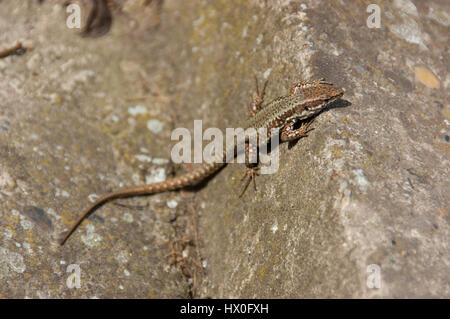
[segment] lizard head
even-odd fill
[[[298,96],[301,102],[297,106],[293,117],[300,119],[306,119],[320,112],[330,104],[343,96],[344,92],[343,88],[337,88],[333,87],[331,82],[327,82],[322,79],[314,82],[299,85],[292,90],[292,96]]]
[[[340,88],[336,88],[332,86],[332,83],[320,80],[314,85],[308,86],[303,89],[304,99],[310,101],[311,101],[311,105],[306,108],[313,109],[314,107],[321,108],[333,102],[343,96],[344,90]]]

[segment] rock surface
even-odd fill
[[[161,9],[138,0],[115,1],[112,29],[102,38],[79,37],[79,31],[66,26],[67,13],[59,1],[29,2],[25,3],[9,0],[0,2],[0,51],[21,41],[28,52],[0,59],[0,298],[147,298],[210,297],[214,298],[393,297],[450,297],[449,218],[450,110],[448,104],[449,66],[448,35],[450,22],[448,2],[397,0],[380,5],[380,28],[369,28],[367,7],[359,1],[186,1],[166,0]],[[206,184],[191,190],[119,200],[99,208],[74,234],[63,248],[56,241],[83,209],[95,197],[117,188],[160,180],[189,168],[170,165],[171,133],[175,127],[193,128],[193,120],[203,120],[203,127],[234,128],[247,113],[254,87],[254,74],[261,80],[269,78],[266,100],[285,94],[295,82],[323,77],[346,90],[343,99],[318,116],[308,137],[290,145],[280,145],[280,167],[276,174],[258,176],[256,192],[250,187],[241,199],[237,196],[244,167],[230,164]],[[80,275],[79,288],[69,288],[76,284],[77,270]],[[82,7],[83,18],[88,10]]]

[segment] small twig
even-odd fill
[[[22,44],[23,43],[19,42],[14,46],[0,51],[0,58],[3,58],[13,54],[18,54],[22,52],[26,51],[26,48],[22,46]]]
[[[142,210],[148,207],[149,206],[148,202],[146,205],[130,205],[117,202],[112,203],[117,206],[131,209],[138,210]]]

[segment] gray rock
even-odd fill
[[[448,42],[449,6],[439,1],[394,1],[381,7],[380,28],[368,28],[366,22],[370,14],[359,2],[285,1],[281,2],[185,1],[166,0],[157,24],[143,14],[157,10],[151,6],[139,11],[137,1],[124,1],[128,16],[113,11],[113,25],[108,35],[93,39],[84,38],[65,25],[66,13],[58,1],[19,3],[9,0],[0,2],[0,50],[19,41],[32,50],[0,60],[0,289],[5,298],[132,298],[223,297],[227,298],[382,297],[449,297],[449,173]],[[72,236],[63,248],[56,242],[94,197],[119,188],[143,183],[157,170],[171,174],[171,164],[141,160],[144,149],[146,158],[170,158],[172,128],[180,127],[192,129],[194,120],[203,119],[203,129],[234,127],[249,113],[247,107],[254,89],[254,74],[261,80],[269,78],[266,100],[285,94],[295,82],[323,77],[346,90],[343,99],[318,116],[308,137],[290,145],[280,145],[280,167],[275,174],[258,176],[256,193],[251,186],[241,199],[237,196],[244,167],[231,164],[205,184],[192,190],[115,201],[100,207]],[[149,130],[148,122],[158,123],[158,130]],[[78,270],[80,275],[79,288],[74,287]]]

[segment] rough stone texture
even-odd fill
[[[33,48],[23,55],[0,59],[0,297],[43,297],[82,298],[99,297],[189,297],[190,284],[175,267],[169,267],[167,242],[176,237],[189,204],[199,213],[198,241],[206,273],[196,285],[196,297],[292,297],[449,297],[449,147],[448,64],[449,4],[445,1],[374,1],[381,7],[381,28],[369,29],[366,24],[368,2],[350,1],[165,1],[158,27],[152,18],[154,6],[142,8],[141,1],[117,1],[123,10],[114,12],[113,28],[106,36],[94,39],[83,38],[65,26],[65,13],[58,1],[30,2],[20,5],[13,0],[0,2],[0,50],[20,40]],[[286,93],[294,82],[323,77],[346,90],[343,100],[318,116],[308,137],[292,145],[280,145],[280,168],[276,174],[259,176],[257,192],[250,188],[241,199],[237,195],[244,169],[239,165],[228,165],[204,187],[186,191],[122,200],[130,208],[107,204],[90,217],[62,249],[54,242],[92,198],[123,185],[136,185],[169,175],[170,167],[159,159],[170,159],[170,134],[174,127],[192,128],[194,119],[203,119],[203,127],[233,127],[248,114],[247,106],[254,88],[253,76],[270,78],[266,99]],[[67,289],[67,265],[80,264],[82,278],[80,289]],[[367,286],[369,264],[381,267],[381,287],[373,289]]]

